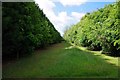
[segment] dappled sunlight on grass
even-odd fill
[[[120,66],[118,64],[118,59],[119,57],[108,56],[104,54],[101,54],[101,51],[93,51],[87,50],[87,48],[86,47],[82,47],[76,46],[76,49],[77,48],[84,51],[89,52],[91,52],[93,55],[98,56],[101,58],[102,58],[107,62],[116,66]],[[71,44],[74,46],[75,48],[75,45]]]
[[[68,47],[64,48],[66,49],[71,49],[76,47],[74,46],[70,46]]]
[[[99,53],[101,52],[97,53],[99,52],[94,52],[92,51],[93,54],[98,56],[102,58],[109,63],[114,65],[118,66],[118,57],[114,57],[108,56],[104,54]]]
[[[54,46],[49,47],[41,52],[41,50],[37,50],[34,55],[31,56],[27,58],[22,59],[16,62],[17,63],[10,64],[5,67],[3,67],[3,77],[6,78],[16,78],[20,77],[25,78],[40,78],[58,77],[72,77],[77,78],[75,77],[86,78],[84,77],[93,78],[103,78],[118,77],[118,68],[115,66],[110,64],[101,58],[103,56],[97,54],[97,55],[93,53],[93,54],[77,48],[77,46],[73,46],[63,42],[63,43],[52,45]],[[109,60],[109,58],[106,58],[106,60]]]

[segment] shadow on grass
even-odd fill
[[[103,54],[99,53],[95,53],[87,51],[85,52],[90,52],[88,53],[92,54],[97,57],[100,58],[100,59],[105,61],[105,62],[118,68],[119,67],[118,62],[118,57],[115,57]]]
[[[31,56],[30,58],[19,61],[19,63],[16,63],[16,65],[13,64],[11,67],[11,65],[7,65],[9,66],[3,69],[7,72],[4,72],[4,78],[10,77],[13,76],[19,77],[20,76],[22,80],[22,77],[27,77],[28,79],[26,80],[29,80],[29,77],[35,77],[32,79],[36,79],[36,78],[44,80],[104,80],[101,76],[106,77],[105,80],[110,77],[114,77],[116,78],[118,76],[116,71],[114,70],[117,70],[117,66],[112,65],[107,62],[106,61],[105,59],[100,56],[94,55],[93,53],[81,50],[75,47],[76,46],[72,47],[71,48],[70,44],[62,43],[63,44],[58,44],[49,48],[46,52],[46,49],[44,54],[36,54],[36,56]],[[117,80],[115,79],[111,79],[113,80]],[[43,77],[44,75],[44,78],[40,78]],[[38,51],[41,52],[41,51],[42,50]],[[97,78],[95,77],[96,75],[97,77]],[[14,80],[14,78],[11,79]],[[6,69],[9,68],[8,70]],[[9,78],[8,80],[10,80]],[[18,78],[17,80],[19,80]],[[85,78],[82,78],[83,77]]]
[[[81,50],[81,49],[75,46],[70,46],[64,49],[71,50],[75,48],[80,50],[81,53],[82,52],[83,54],[89,54],[89,55],[92,55],[100,60],[105,63],[105,64],[108,65],[108,66],[105,66],[109,68],[109,66],[111,66],[115,68],[117,74],[118,73],[119,66],[118,66],[118,57],[111,57],[112,56],[104,55],[104,54],[102,54],[100,52],[98,53],[98,51],[96,51],[94,52],[94,51],[89,51],[89,50],[86,50],[82,48]],[[97,59],[94,59],[97,60]],[[98,63],[100,63],[98,62]],[[117,75],[117,76],[119,76]],[[96,52],[97,52],[97,53]],[[104,69],[104,68],[103,68]],[[112,69],[112,68],[111,68]],[[108,71],[109,72],[109,71]]]
[[[80,49],[78,50],[88,53],[86,54],[90,54],[96,57],[96,58],[100,58],[98,59],[100,60],[105,63],[106,63],[106,66],[108,63],[108,67],[109,69],[109,65],[110,65],[116,68],[117,71],[115,72],[119,74],[119,72],[118,72],[120,68],[120,66],[118,64],[118,57],[116,57],[105,55],[100,53],[96,53],[96,52],[82,49],[79,48],[74,46],[73,47],[71,46],[66,49],[71,49],[75,48]],[[99,62],[98,61],[98,63],[99,63]],[[112,69],[112,68],[111,67],[111,69]]]
[[[83,51],[88,52],[104,60],[108,63],[114,63],[112,64],[118,67],[118,59],[119,57],[112,56],[104,54],[103,55],[101,51],[92,51],[85,49],[87,48],[77,46],[75,47]],[[71,45],[76,46],[74,44]]]

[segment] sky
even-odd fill
[[[38,5],[43,11],[46,15],[48,18],[52,23],[58,32],[60,32],[61,36],[63,36],[65,30],[69,28],[72,25],[78,23],[83,16],[88,12],[90,13],[97,10],[97,9],[102,8],[106,5],[109,4],[110,4],[116,1],[117,0],[35,0],[36,4],[38,4]]]

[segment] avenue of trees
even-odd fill
[[[119,15],[120,11],[119,9],[120,7],[120,2],[118,2],[111,4],[107,5],[103,8],[99,9],[96,11],[90,12],[92,13],[88,13],[83,17],[82,17],[81,21],[75,25],[73,25],[70,29],[66,30],[65,35],[64,33],[64,38],[71,43],[73,43],[79,46],[83,46],[88,48],[86,49],[93,50],[102,50],[102,53],[105,53],[111,55],[117,56],[119,55],[120,57],[120,13]]]
[[[42,48],[43,48],[51,44],[57,43],[61,41],[62,39],[62,38],[59,33],[54,27],[54,26],[49,20],[43,12],[38,6],[35,2],[3,2],[2,5],[2,46],[3,52],[2,50],[3,60],[6,57],[10,56],[14,57],[18,57],[24,55],[32,53],[35,49]]]

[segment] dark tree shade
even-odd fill
[[[19,57],[19,56],[27,54],[32,53],[33,50],[37,48],[42,48],[50,44],[56,43],[61,41],[62,38],[61,37],[57,30],[54,27],[54,26],[45,15],[41,9],[38,6],[35,2],[3,2],[2,5],[2,32],[3,38],[2,42],[3,52],[3,60],[5,56],[10,56]]]

